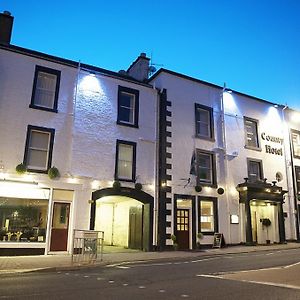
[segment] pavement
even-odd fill
[[[220,248],[205,249],[196,251],[161,251],[152,252],[132,251],[124,249],[116,252],[104,249],[102,257],[99,254],[95,261],[91,262],[87,260],[83,260],[78,257],[72,259],[72,255],[68,254],[61,254],[33,256],[0,256],[0,276],[2,275],[38,271],[48,271],[73,270],[86,267],[116,265],[132,262],[166,259],[195,258],[214,255],[234,254],[256,252],[295,249],[300,248],[300,243],[288,243],[286,244],[281,244],[261,246],[246,246],[242,245],[236,246],[231,246]],[[300,263],[299,265],[299,273],[300,275]]]

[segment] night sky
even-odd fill
[[[284,104],[300,110],[300,0],[223,0],[205,1],[201,0],[181,1],[173,0],[135,1],[128,0],[118,1],[87,0],[83,1],[53,0],[49,1],[23,0],[0,0],[0,11],[9,10],[15,18],[13,31],[12,44],[108,69],[115,71],[128,68],[141,52],[146,52],[157,69],[162,67],[222,86],[225,81],[228,88],[276,103]]]

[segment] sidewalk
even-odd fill
[[[63,255],[57,254],[53,255],[33,256],[26,256],[0,257],[0,276],[6,274],[27,272],[41,270],[70,270],[85,267],[100,265],[120,264],[126,262],[145,261],[161,259],[190,258],[195,258],[214,255],[233,254],[255,252],[260,252],[270,250],[283,250],[300,248],[300,243],[289,243],[287,244],[283,244],[263,246],[234,246],[218,249],[207,249],[199,251],[174,251],[152,252],[140,252],[136,251],[132,252],[104,253],[102,262],[99,257],[93,265],[76,264],[72,264],[72,259],[71,255]]]

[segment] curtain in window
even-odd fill
[[[31,131],[30,139],[28,153],[28,159],[27,163],[29,168],[46,169],[47,169],[48,160],[48,156],[49,142],[50,135],[49,133],[45,133],[32,130],[34,131]]]
[[[213,202],[211,201],[201,201],[200,203],[201,207],[201,211],[200,209],[201,214],[200,218],[201,226],[201,231],[204,232],[214,232],[214,211]]]
[[[54,101],[56,85],[56,79],[57,79],[56,75],[51,74],[42,72],[39,72],[38,74],[35,92],[34,104],[40,106],[49,108],[53,108],[54,106]]]
[[[133,161],[133,146],[129,145],[121,144],[119,144],[118,167],[118,176],[119,178],[128,179],[132,179]]]

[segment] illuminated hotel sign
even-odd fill
[[[268,135],[264,132],[262,133],[261,134],[261,138],[265,141],[269,143],[271,143],[265,145],[265,149],[266,153],[268,153],[282,156],[283,154],[283,150],[282,146],[284,141],[284,139],[279,137]],[[272,144],[276,144],[276,146],[275,148]]]

